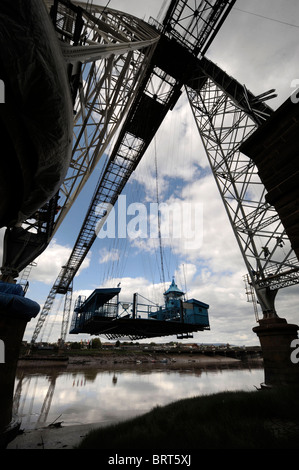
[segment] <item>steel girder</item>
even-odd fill
[[[62,42],[62,51],[66,61],[70,66],[70,73],[72,77],[79,75],[78,79],[79,83],[74,105],[74,126],[73,153],[70,167],[59,193],[61,210],[55,221],[54,235],[104,153],[108,151],[112,139],[121,125],[136,94],[160,35],[145,22],[128,14],[107,8],[80,2],[71,2],[79,9],[71,10],[67,3],[58,2],[58,9],[55,26],[58,36]],[[74,37],[70,40],[68,33],[76,30],[77,16],[80,12],[82,20],[82,27],[78,38]],[[52,6],[53,2],[47,1],[48,6]]]
[[[169,37],[173,38],[185,47],[196,56],[205,54],[234,5],[237,0],[171,0],[168,10],[163,21],[163,33]]]
[[[264,316],[276,316],[274,301],[278,289],[299,283],[299,264],[282,223],[274,207],[265,201],[266,190],[258,174],[258,169],[251,159],[240,152],[240,145],[272,114],[272,110],[262,102],[271,96],[272,91],[255,98],[247,89],[222,71],[214,64],[204,59],[201,66],[194,75],[186,89],[191,107],[214,177],[246,266],[251,283],[254,288]]]
[[[64,56],[68,74],[74,109],[73,143],[71,163],[58,193],[54,195],[47,205],[25,220],[20,227],[7,230],[4,247],[4,263],[2,270],[6,279],[11,280],[45,250],[103,155],[107,152],[113,138],[117,133],[138,91],[153,52],[159,38],[159,33],[145,22],[128,14],[98,6],[92,6],[87,3],[61,0],[45,0]]]

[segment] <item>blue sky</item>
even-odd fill
[[[158,163],[159,199],[171,206],[189,203],[201,207],[203,215],[202,232],[191,248],[187,249],[181,239],[163,239],[163,246],[166,288],[174,276],[180,288],[187,289],[188,298],[194,297],[210,305],[211,331],[194,334],[194,342],[228,342],[232,344],[259,344],[252,329],[256,324],[252,306],[246,300],[243,276],[246,272],[244,264],[209,167],[186,97],[182,95],[175,108],[167,117],[139,166],[124,190],[127,205],[141,202],[148,210],[150,202],[156,203],[156,185],[154,161],[155,149]],[[242,12],[244,10],[292,24],[299,24],[299,3],[295,0],[274,0],[252,1],[239,0],[206,55],[257,95],[272,88],[276,89],[278,97],[269,104],[275,109],[292,93],[291,82],[298,77],[297,67],[299,51],[298,38],[298,28]],[[160,281],[161,267],[158,241],[147,238],[135,239],[116,239],[97,239],[74,281],[74,301],[80,293],[88,295],[95,288],[103,286],[115,286],[121,282],[123,300],[132,300],[133,293],[137,292],[156,302],[161,302],[164,288]],[[48,248],[37,261],[37,265],[32,271],[28,296],[43,305],[61,267],[67,260],[77,236],[99,176],[100,170],[96,169]],[[138,2],[134,0],[111,0],[109,7],[127,12],[146,19],[151,15],[156,18],[165,2],[156,0],[149,2]],[[298,287],[293,287],[280,291],[277,298],[277,313],[292,323],[298,323],[297,309]],[[61,309],[51,315],[49,321],[56,316],[56,321],[52,327],[50,340],[54,341],[60,336]],[[36,323],[33,319],[28,325],[24,338],[30,340]],[[75,336],[68,335],[67,339],[76,340]],[[48,335],[45,329],[44,338]],[[132,220],[132,214],[127,220]]]

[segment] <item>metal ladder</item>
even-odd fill
[[[247,302],[249,302],[253,304],[254,312],[257,323],[259,320],[258,309],[257,305],[257,301],[255,293],[255,290],[249,278],[249,274],[243,276],[243,277],[245,284],[245,290],[247,297]]]

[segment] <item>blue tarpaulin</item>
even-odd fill
[[[40,305],[36,302],[24,297],[24,292],[20,284],[14,284],[2,282],[0,280],[0,312],[5,310],[5,313],[18,315],[19,316],[24,316],[28,318],[28,322],[32,318],[36,317],[40,309]]]

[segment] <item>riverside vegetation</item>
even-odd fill
[[[299,408],[298,397],[299,387],[280,387],[276,389],[266,389],[249,392],[226,392],[180,400],[163,407],[157,407],[142,416],[117,424],[91,431],[82,441],[78,449],[186,449],[190,450],[211,449],[299,449]]]

